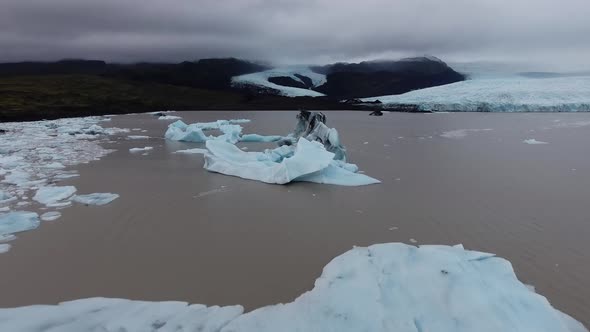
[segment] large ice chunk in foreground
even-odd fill
[[[205,169],[223,174],[237,176],[242,178],[276,184],[284,184],[294,181],[303,181],[321,183],[353,186],[373,184],[380,182],[363,174],[355,173],[343,167],[344,163],[333,160],[334,154],[326,150],[320,142],[311,142],[301,137],[295,146],[285,146],[264,152],[246,152],[231,144],[217,140],[207,141],[206,146],[209,152],[205,154]]]
[[[68,332],[99,331],[104,332],[185,331],[256,332],[359,332],[550,332],[588,332],[583,326],[572,318],[554,309],[544,297],[535,293],[517,279],[510,263],[491,254],[465,250],[460,246],[424,246],[418,247],[397,243],[355,248],[332,260],[324,269],[312,290],[300,296],[291,303],[267,306],[244,314],[242,306],[208,307],[178,302],[149,302],[96,298],[67,302],[54,306],[42,305],[0,310],[0,331],[23,332],[61,331]]]

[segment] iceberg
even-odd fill
[[[165,134],[165,138],[169,140],[175,141],[179,141],[201,143],[211,139],[211,137],[204,134],[203,130],[197,126],[193,125],[187,125],[182,122],[182,123],[175,122],[169,126]]]
[[[61,217],[61,213],[56,211],[51,211],[53,212],[47,212],[42,214],[40,217],[42,221],[52,221],[56,220]]]
[[[33,212],[23,211],[14,211],[16,212],[11,212],[0,214],[0,237],[37,228],[40,222],[38,214]]]
[[[42,187],[38,189],[33,199],[38,202],[45,205],[50,205],[65,200],[69,198],[76,192],[76,188],[73,186],[49,186],[45,187]]]
[[[245,152],[234,145],[223,141],[213,140],[205,142],[208,151],[205,155],[205,163],[204,168],[210,171],[273,184],[284,184],[294,181],[302,181],[352,186],[379,183],[379,181],[362,174],[351,172],[350,168],[344,167],[345,163],[339,163],[334,160],[334,153],[327,151],[321,143],[300,138],[295,146],[283,146],[276,149],[263,152]]]
[[[75,202],[88,205],[93,205],[100,206],[105,205],[111,202],[119,197],[119,194],[107,193],[94,193],[92,194],[80,195],[76,195],[71,199]]]
[[[153,147],[149,146],[145,146],[147,147],[139,148],[130,148],[129,150],[131,153],[142,152],[153,150]]]
[[[65,332],[94,331],[114,332],[175,331],[257,332],[325,331],[350,332],[366,331],[375,332],[489,332],[508,331],[553,332],[587,332],[583,325],[552,307],[548,301],[518,280],[509,262],[492,254],[466,250],[461,246],[424,245],[419,247],[398,243],[390,243],[355,248],[337,257],[325,266],[313,289],[303,294],[290,303],[266,306],[247,313],[239,306],[211,307],[183,302],[149,302],[118,299],[92,298],[66,302],[55,305],[39,305],[15,308],[0,309],[0,331],[29,332],[56,331]]]

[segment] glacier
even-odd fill
[[[237,87],[242,86],[248,86],[248,85],[275,90],[281,95],[290,97],[309,96],[314,97],[325,96],[324,94],[313,90],[279,85],[271,82],[268,79],[272,77],[289,77],[294,80],[299,82],[304,83],[296,74],[310,78],[313,86],[318,87],[326,82],[326,76],[312,71],[309,67],[303,66],[287,66],[254,73],[232,77],[232,85]]]
[[[451,84],[412,91],[404,94],[363,98],[364,102],[381,101],[384,109],[402,104],[413,104],[425,111],[466,111],[489,112],[586,112],[590,111],[590,76],[543,78],[532,78],[508,74],[504,76],[483,76]]]
[[[23,307],[0,309],[0,330],[19,332],[47,332],[52,331],[69,332],[92,331],[110,332],[177,331],[251,332],[279,331],[356,332],[360,331],[383,332],[395,331],[400,332],[494,332],[503,331],[526,332],[588,332],[582,324],[551,306],[546,299],[518,280],[509,261],[488,253],[466,250],[462,246],[424,245],[418,247],[400,243],[387,243],[363,247],[356,247],[335,258],[325,266],[321,275],[315,282],[313,289],[301,295],[292,302],[267,306],[245,313],[240,305],[222,307],[171,301],[161,302],[150,302],[119,299],[93,298],[64,302],[57,305],[36,305]]]

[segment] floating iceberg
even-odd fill
[[[46,187],[42,187],[38,189],[33,199],[38,202],[45,205],[51,205],[67,199],[71,197],[76,191],[76,188],[73,186],[50,186]]]
[[[528,78],[520,76],[506,76],[508,77],[476,78],[456,83],[412,91],[405,94],[364,98],[363,101],[371,101],[380,100],[385,108],[401,104],[416,104],[421,110],[432,111],[473,111],[496,112],[521,112],[534,111],[563,112],[590,111],[590,82],[590,76],[580,77],[534,78]]]
[[[267,89],[275,90],[281,95],[290,97],[307,96],[316,97],[325,95],[313,90],[301,88],[280,85],[270,82],[268,78],[277,77],[288,77],[297,82],[304,84],[307,83],[300,77],[303,76],[309,78],[313,87],[318,87],[326,82],[326,76],[315,72],[308,67],[300,66],[277,68],[260,72],[236,76],[232,78],[232,86],[246,86],[250,85]]]
[[[10,235],[16,233],[33,229],[38,227],[39,223],[40,223],[38,214],[33,212],[21,211],[12,212],[0,214],[0,236]]]
[[[231,143],[235,143],[239,141],[241,136],[242,128],[239,124],[248,122],[251,120],[243,119],[238,119],[234,120],[218,120],[214,122],[199,123],[187,124],[180,120],[170,124],[165,134],[165,138],[169,140],[178,141],[198,143],[202,143],[212,139],[224,140]],[[218,130],[222,132],[222,135],[216,136],[208,136],[203,132],[209,130]]]
[[[153,147],[149,146],[145,146],[147,147],[139,148],[130,148],[129,150],[131,153],[142,152],[153,150]]]
[[[355,173],[344,167],[345,163],[339,163],[334,160],[334,154],[326,150],[320,142],[311,142],[301,137],[295,146],[283,146],[276,149],[263,152],[245,152],[234,145],[223,141],[215,140],[207,141],[206,146],[209,152],[205,154],[205,163],[204,168],[210,171],[273,184],[284,184],[294,181],[302,181],[352,186],[365,185],[379,183],[379,181],[363,174]]]
[[[535,139],[525,139],[523,142],[523,143],[533,145],[538,145],[549,144],[548,142],[540,141],[539,141]]]
[[[75,202],[88,205],[93,205],[100,206],[105,205],[111,202],[119,197],[119,194],[107,193],[92,193],[94,194],[78,195],[74,196],[72,200]]]
[[[40,217],[42,221],[52,221],[56,220],[61,217],[61,213],[57,211],[53,211],[51,212],[47,212],[42,214]]]
[[[332,260],[324,269],[312,290],[301,295],[291,303],[272,305],[246,313],[241,306],[210,307],[182,302],[150,302],[97,298],[65,302],[58,305],[40,305],[0,310],[0,331],[24,332],[58,331],[63,332],[98,331],[111,332],[178,331],[259,332],[321,331],[356,332],[361,331],[382,332],[475,332],[521,331],[540,332],[588,332],[579,322],[553,308],[543,296],[535,293],[517,279],[509,262],[492,254],[464,250],[462,246],[413,246],[397,243],[355,248]]]

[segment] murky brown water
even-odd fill
[[[337,128],[352,160],[366,173],[384,181],[379,185],[353,188],[301,183],[281,187],[210,173],[202,169],[202,156],[171,154],[178,149],[199,147],[203,144],[167,142],[161,138],[169,121],[159,121],[148,115],[114,117],[111,126],[148,129],[149,140],[120,140],[110,146],[119,150],[97,162],[78,167],[82,177],[68,181],[82,192],[118,192],[122,197],[105,207],[74,206],[63,210],[59,221],[43,223],[39,229],[20,234],[10,252],[0,255],[0,306],[9,307],[97,296],[152,300],[179,300],[209,304],[243,304],[249,309],[291,300],[312,287],[325,264],[354,245],[368,245],[381,242],[408,242],[412,237],[420,244],[463,244],[470,249],[493,252],[512,261],[520,280],[533,285],[558,308],[590,325],[590,124],[590,114],[390,114],[373,118],[362,112],[328,112],[328,124]],[[295,112],[195,112],[179,114],[188,122],[247,117],[254,121],[245,125],[245,132],[285,134],[295,125]],[[446,130],[485,128],[494,130],[469,133],[461,139],[439,137]],[[148,156],[128,153],[129,147],[155,146]],[[551,144],[529,145],[521,142],[530,137]],[[270,145],[251,143],[246,145],[253,151]]]

